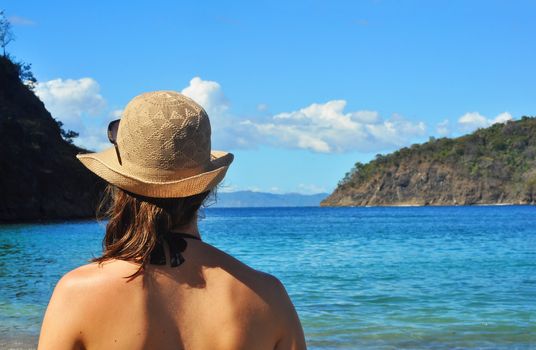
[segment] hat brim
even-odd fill
[[[221,151],[211,151],[211,163],[210,170],[196,175],[171,181],[156,181],[142,178],[125,173],[118,159],[113,147],[100,152],[84,154],[80,154],[76,156],[82,163],[88,169],[106,181],[124,190],[143,196],[157,198],[179,198],[186,197],[208,191],[215,187],[218,183],[222,181],[228,169],[234,158],[233,154]]]

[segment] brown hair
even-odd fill
[[[102,243],[103,249],[102,256],[92,259],[93,262],[103,263],[108,260],[116,259],[140,263],[139,271],[128,277],[132,278],[142,273],[143,269],[149,261],[151,253],[157,244],[160,236],[175,228],[180,228],[190,223],[210,192],[205,192],[188,197],[180,198],[149,198],[130,193],[112,185],[108,185],[98,210],[100,217],[109,219],[106,229],[106,233]]]

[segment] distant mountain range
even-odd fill
[[[328,193],[322,193],[310,195],[305,195],[296,193],[280,194],[267,193],[263,192],[245,191],[238,191],[236,192],[218,192],[216,203],[212,206],[217,208],[226,207],[296,207],[319,206],[321,201],[328,196]]]

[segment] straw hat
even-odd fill
[[[118,126],[116,139],[115,146],[98,153],[80,154],[76,156],[87,168],[108,182],[132,193],[155,198],[175,198],[195,195],[212,189],[223,179],[233,159],[233,154],[220,151],[211,151],[211,129],[209,119],[204,109],[192,100],[179,93],[172,91],[157,91],[142,94],[131,100],[126,107]]]

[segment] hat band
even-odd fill
[[[124,174],[130,174],[133,178],[150,181],[159,182],[166,182],[179,180],[198,175],[214,169],[209,165],[192,167],[188,168],[165,169],[159,168],[153,168],[125,161],[123,161],[121,168]]]

